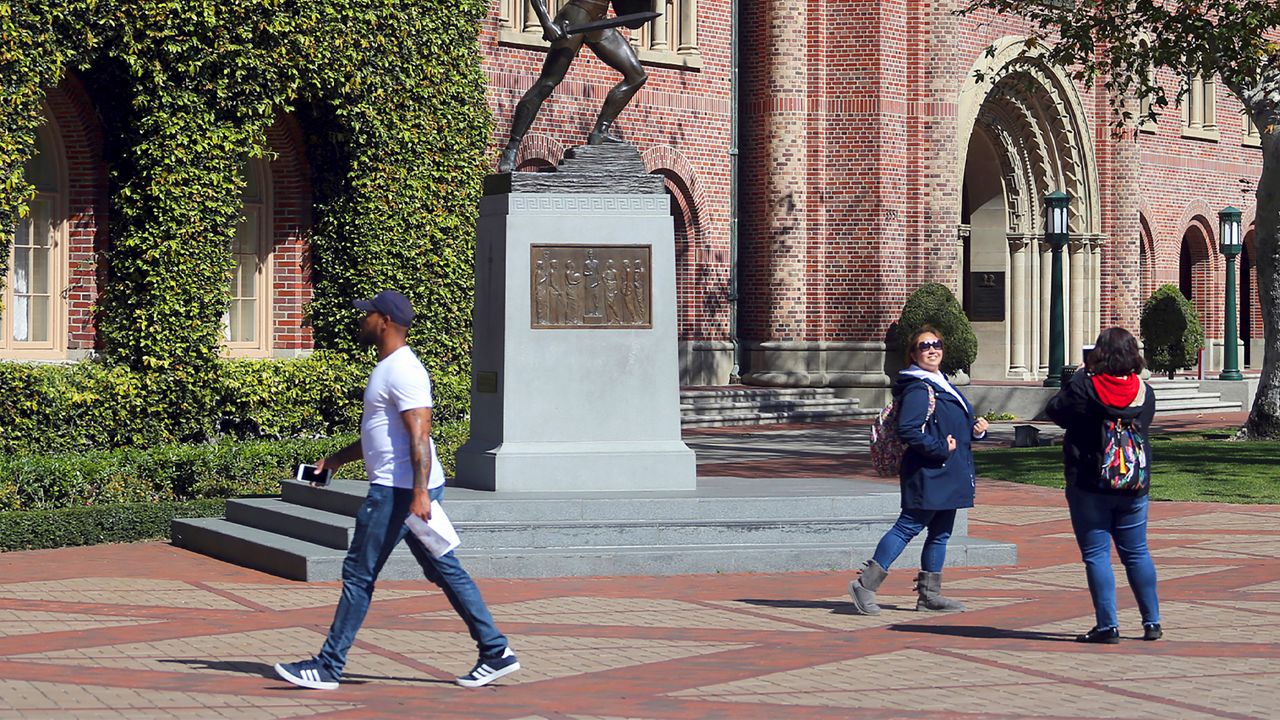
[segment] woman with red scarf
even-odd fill
[[[1064,454],[1067,499],[1074,532],[1080,548],[1096,616],[1096,627],[1075,639],[1080,642],[1113,644],[1119,642],[1114,573],[1111,564],[1111,543],[1113,538],[1141,613],[1145,640],[1158,640],[1162,635],[1156,586],[1156,571],[1147,544],[1148,491],[1151,456],[1149,432],[1155,409],[1154,391],[1138,377],[1145,365],[1134,336],[1120,327],[1103,330],[1084,365],[1050,402],[1045,412],[1054,422],[1065,429]]]

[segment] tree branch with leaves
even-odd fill
[[[1255,250],[1265,343],[1262,375],[1248,420],[1237,437],[1244,439],[1280,437],[1280,4],[1274,0],[971,0],[958,13],[967,16],[986,9],[1022,17],[1031,24],[1024,52],[1061,66],[1086,87],[1100,86],[1106,91],[1113,113],[1113,125],[1119,132],[1130,132],[1142,120],[1154,122],[1162,110],[1189,93],[1190,78],[1217,76],[1239,101],[1259,131],[1262,147],[1262,170],[1256,193]],[[1177,88],[1165,88],[1160,81],[1160,69],[1180,80]],[[1151,102],[1143,111],[1142,98]]]

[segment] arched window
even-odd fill
[[[36,153],[25,166],[25,178],[36,187],[36,196],[30,201],[28,214],[18,220],[14,232],[3,296],[3,332],[0,338],[0,355],[16,359],[46,359],[63,357],[66,350],[64,292],[66,272],[65,246],[66,184],[61,144],[52,124],[47,121],[37,132]]]
[[[243,211],[231,249],[235,264],[229,281],[230,303],[224,321],[225,340],[228,354],[235,356],[265,356],[271,352],[271,285],[270,281],[271,219],[271,199],[270,176],[266,160],[259,158],[249,158],[245,164],[245,188],[243,194]]]

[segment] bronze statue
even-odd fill
[[[543,103],[563,79],[584,43],[605,63],[623,75],[623,80],[610,90],[588,139],[588,145],[623,142],[609,132],[615,119],[648,79],[635,50],[623,35],[613,27],[577,32],[573,30],[587,24],[604,20],[611,0],[569,0],[552,19],[548,13],[545,0],[529,0],[544,30],[543,38],[551,43],[540,76],[517,104],[509,140],[501,154],[498,165],[498,172],[514,171],[518,149]],[[639,27],[655,15],[652,11],[654,0],[612,0],[620,25]]]

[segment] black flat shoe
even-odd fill
[[[1150,624],[1144,624],[1143,628],[1144,628],[1143,640],[1152,641],[1161,639],[1163,635],[1161,625],[1158,623],[1154,623]]]
[[[1086,633],[1076,637],[1076,642],[1087,643],[1110,644],[1118,644],[1120,639],[1119,635],[1118,628],[1114,627],[1108,628],[1099,628],[1095,627]]]

